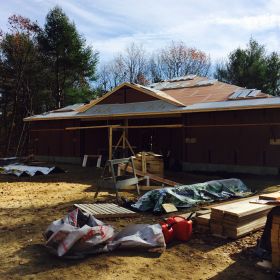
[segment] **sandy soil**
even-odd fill
[[[261,234],[258,232],[236,241],[218,239],[206,234],[195,232],[191,240],[186,243],[176,243],[171,246],[160,256],[137,251],[121,252],[91,256],[82,260],[63,260],[50,255],[43,246],[44,242],[42,233],[48,225],[54,220],[62,217],[72,208],[74,203],[84,203],[91,202],[93,197],[93,190],[92,186],[99,174],[91,168],[81,168],[76,166],[64,165],[68,172],[64,174],[54,174],[47,176],[38,176],[31,178],[17,178],[12,176],[0,175],[0,279],[123,279],[211,279],[215,280],[230,279],[272,279],[272,275],[255,267],[257,260],[254,256],[252,250]],[[279,182],[278,178],[270,177],[243,176],[244,181],[250,186],[260,190],[265,189],[273,192]],[[171,175],[178,181],[186,183],[200,182],[215,178],[221,178],[221,175],[186,174],[178,173]],[[126,224],[140,222],[157,223],[161,217],[148,214],[135,219],[121,219],[109,222],[118,228],[123,228]],[[114,197],[112,193],[102,193],[99,200],[112,200]],[[121,193],[126,196],[133,196],[133,193]],[[224,178],[232,177],[223,175]]]

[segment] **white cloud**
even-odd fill
[[[239,46],[245,47],[250,37],[256,38],[260,43],[265,44],[269,51],[280,50],[280,0],[274,0],[214,0],[210,1],[194,0],[178,0],[174,1],[166,0],[120,0],[116,1],[110,0],[82,0],[78,1],[72,0],[29,0],[23,1],[11,0],[2,5],[0,12],[0,28],[5,27],[8,16],[13,13],[20,11],[21,14],[43,22],[48,10],[57,4],[61,6],[69,17],[75,22],[78,29],[95,49],[99,50],[102,58],[109,59],[116,53],[122,51],[129,43],[134,41],[143,44],[149,52],[162,47],[172,40],[181,40],[190,46],[194,46],[210,54],[214,60],[225,56],[231,51]]]
[[[246,30],[251,31],[260,31],[273,28],[280,28],[280,15],[272,14],[260,14],[262,15],[250,16],[245,16],[240,18],[236,17],[219,18],[219,17],[211,19],[209,23],[219,24],[217,25],[233,26],[246,29]]]

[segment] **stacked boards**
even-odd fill
[[[272,264],[274,268],[279,268],[280,266],[280,216],[275,216],[277,215],[273,216],[271,234],[271,238],[272,256]]]
[[[199,232],[208,233],[210,230],[210,215],[212,214],[208,213],[206,214],[202,214],[204,215],[197,216],[195,220],[196,220],[197,229]]]
[[[210,222],[210,226],[212,234],[223,237],[227,238],[227,237],[235,239],[246,235],[251,232],[255,231],[264,227],[266,220],[267,215],[270,210],[273,206],[269,205],[265,205],[257,204],[250,203],[251,198],[247,198],[249,199],[244,200],[221,205],[217,206],[211,208]]]
[[[280,200],[280,192],[272,192],[274,193],[263,194],[259,196],[259,199],[262,200]]]

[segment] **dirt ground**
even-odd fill
[[[98,176],[98,172],[90,167],[86,168],[70,165],[58,165],[69,171],[64,174],[54,174],[46,176],[27,177],[21,178],[5,175],[0,175],[0,279],[132,279],[211,279],[215,280],[234,279],[273,279],[272,275],[255,267],[257,260],[252,253],[257,240],[261,236],[261,231],[255,233],[236,241],[224,240],[205,234],[195,232],[189,242],[172,244],[161,256],[137,251],[118,252],[93,256],[80,260],[69,260],[59,259],[49,254],[45,249],[42,233],[51,222],[62,217],[73,208],[73,203],[88,203],[92,201],[94,188],[90,187]],[[259,191],[275,191],[280,181],[278,177],[246,176],[238,176],[250,187]],[[186,184],[206,181],[212,179],[236,177],[238,175],[215,174],[217,175],[172,173],[173,179]],[[157,223],[161,217],[150,214],[143,214],[138,218],[107,221],[119,229],[130,223]],[[99,201],[114,200],[113,194],[104,192],[100,196]],[[120,193],[129,197],[133,196],[133,193]]]

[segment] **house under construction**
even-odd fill
[[[248,89],[193,75],[190,75],[170,80],[145,86],[125,82],[100,98],[92,101],[87,104],[77,104],[42,114],[29,117],[24,120],[30,124],[30,144],[36,157],[45,160],[76,163],[80,162],[84,155],[102,155],[106,158],[119,157],[125,151],[126,155],[142,151],[151,150],[164,156],[166,168],[180,168],[187,170],[241,172],[261,174],[278,174],[280,163],[280,98],[270,96],[256,89]]]

